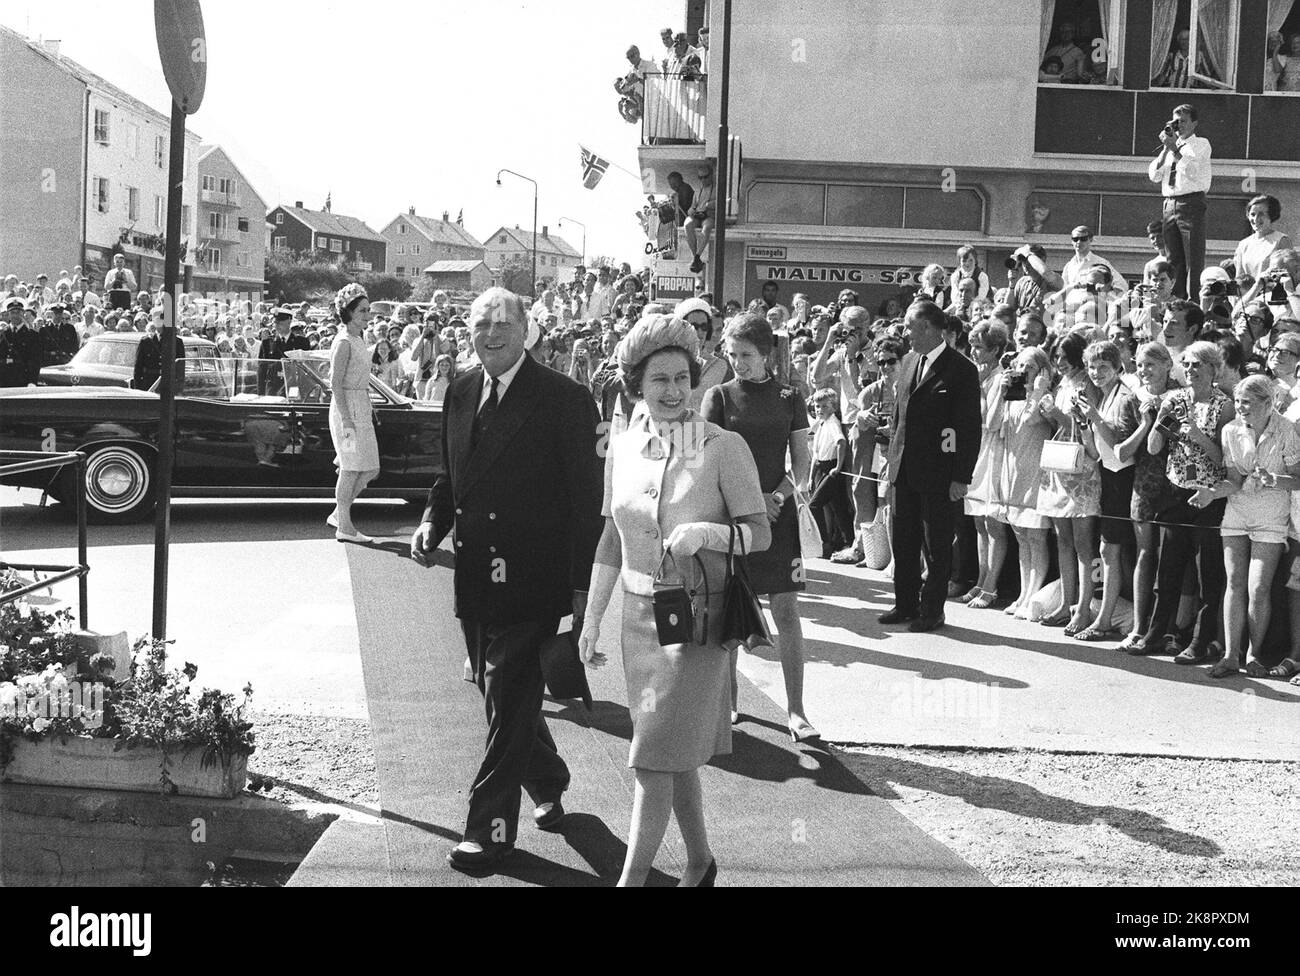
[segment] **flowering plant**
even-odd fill
[[[181,670],[165,668],[167,642],[142,637],[135,642],[130,673],[115,680],[113,658],[105,653],[87,657],[75,638],[72,613],[66,609],[48,613],[21,601],[0,605],[0,773],[11,760],[16,739],[36,742],[51,735],[117,739],[117,748],[157,745],[163,753],[161,779],[164,790],[170,786],[167,770],[169,751],[202,749],[201,763],[204,768],[253,753],[255,740],[252,723],[243,716],[252,696],[252,685],[245,685],[242,701],[217,690],[203,689],[196,697],[191,686],[198,668],[188,662]],[[0,577],[0,592],[10,588]]]

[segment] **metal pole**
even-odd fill
[[[152,637],[163,641],[166,636],[169,539],[170,529],[170,495],[175,448],[174,419],[176,318],[179,313],[180,244],[184,173],[185,112],[172,100],[168,179],[168,203],[165,260],[164,318],[161,336],[160,415],[157,443],[155,545]]]
[[[534,210],[532,246],[532,279],[531,291],[533,300],[536,301],[538,297],[537,292],[537,234],[538,212],[538,184],[534,181],[535,192],[534,197]]]
[[[730,154],[728,121],[730,48],[732,13],[732,0],[724,0],[723,9],[722,67],[717,155],[715,170],[715,210],[713,268],[714,274],[713,305],[722,309],[725,298],[723,294],[728,193],[728,174]]]
[[[76,507],[78,527],[78,563],[82,570],[78,580],[79,612],[79,625],[82,630],[88,630],[88,584],[87,519],[86,486],[85,480],[87,463],[85,454],[80,452],[74,469],[77,481]]]

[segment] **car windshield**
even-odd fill
[[[330,361],[322,357],[305,356],[298,352],[291,352],[287,359],[221,359],[217,360],[225,389],[230,391],[228,398],[236,402],[306,404],[328,404],[333,396],[330,386]],[[372,375],[370,393],[371,402],[379,405],[410,402],[406,398]],[[190,379],[187,374],[185,386],[187,395],[211,395],[207,393],[191,393]]]
[[[137,344],[132,342],[122,342],[93,337],[77,352],[72,361],[73,366],[112,366],[133,369],[136,359]]]

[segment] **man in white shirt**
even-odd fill
[[[611,273],[609,267],[603,266],[598,271],[597,283],[590,296],[585,316],[586,320],[598,319],[611,314],[615,295],[611,282]]]
[[[1112,287],[1121,291],[1128,291],[1128,284],[1112,263],[1092,250],[1093,232],[1087,225],[1080,225],[1071,232],[1071,239],[1076,253],[1065,265],[1062,271],[1062,278],[1067,289],[1087,283],[1087,272],[1093,267],[1100,265],[1109,268]]]
[[[1174,268],[1174,293],[1181,298],[1197,296],[1201,271],[1204,267],[1206,194],[1210,187],[1212,149],[1208,140],[1195,134],[1198,114],[1192,104],[1183,104],[1174,109],[1173,118],[1160,133],[1162,149],[1149,165],[1148,174],[1150,181],[1160,186],[1164,202],[1162,230],[1165,249]]]

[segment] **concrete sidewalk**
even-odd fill
[[[875,618],[893,604],[893,583],[882,574],[814,560],[810,566],[808,590],[800,599],[807,660],[805,698],[808,716],[829,740],[838,742],[961,747],[988,747],[1275,760],[1300,758],[1300,688],[1281,681],[1238,677],[1211,681],[1200,667],[1179,667],[1166,657],[1133,658],[1114,649],[1115,643],[1084,643],[1065,637],[1062,630],[1014,619],[997,610],[972,610],[954,600],[945,604],[947,626],[931,634],[911,634],[905,626],[881,627]],[[770,649],[740,656],[740,669],[761,691],[783,706],[785,695],[779,660]]]
[[[380,548],[348,547],[384,814],[383,837],[352,824],[332,827],[294,877],[294,885],[326,883],[417,885],[610,885],[618,876],[624,856],[633,780],[626,763],[630,727],[614,626],[605,641],[611,664],[593,675],[594,710],[589,715],[579,703],[547,703],[548,722],[574,777],[564,802],[569,813],[562,834],[541,833],[532,827],[525,799],[517,850],[500,873],[479,881],[450,870],[444,855],[461,835],[468,786],[481,759],[484,724],[481,695],[460,678],[465,644],[452,612],[450,554],[444,550],[439,566],[427,571],[403,557],[404,540]],[[780,710],[745,682],[741,706],[748,717],[737,729],[733,753],[702,771],[711,835],[723,885],[979,885],[984,878],[866,789],[832,754],[791,746]],[[680,839],[672,826],[651,882],[673,885],[685,862]],[[609,619],[622,612],[615,601]]]

